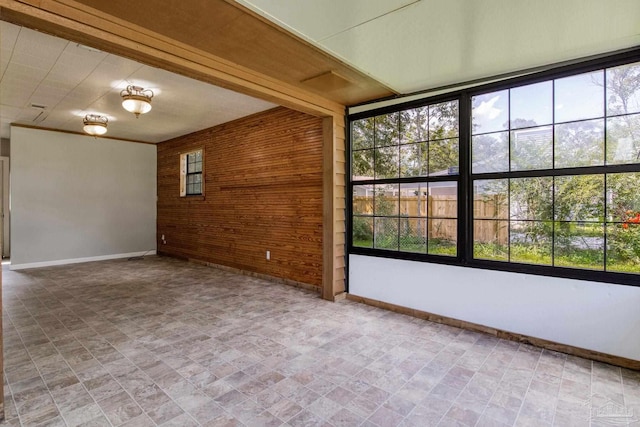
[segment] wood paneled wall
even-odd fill
[[[167,141],[158,144],[158,253],[213,263],[322,287],[323,185],[323,124],[320,118],[280,107],[275,109]],[[204,149],[204,196],[179,197],[179,154],[199,148]],[[271,252],[271,260],[266,260],[266,250]],[[160,240],[164,234],[166,245]]]

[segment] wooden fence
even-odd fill
[[[428,233],[431,238],[440,238],[448,240],[457,240],[457,221],[450,219],[458,217],[458,205],[456,196],[448,195],[444,196],[427,196],[418,198],[418,196],[405,196],[398,198],[385,197],[383,204],[386,212],[391,215],[399,212],[401,219],[401,227],[406,226],[413,228],[421,227],[419,218],[428,218]],[[475,242],[506,244],[508,239],[508,210],[504,198],[500,197],[480,198],[474,200],[474,218],[478,219],[474,225],[474,238]],[[357,214],[373,215],[373,198],[365,196],[353,196],[353,212]]]

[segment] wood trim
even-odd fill
[[[353,301],[418,318],[433,322],[476,332],[488,334],[498,338],[536,346],[542,348],[563,353],[630,369],[640,371],[640,361],[572,346],[534,337],[506,331],[474,323],[434,314],[377,300],[351,294],[347,294],[346,299]]]
[[[42,31],[147,64],[203,81],[225,88],[269,101],[303,112],[321,117],[344,112],[344,106],[318,95],[225,60],[212,54],[169,38],[107,14],[72,0],[41,0],[32,4],[14,0],[0,0],[0,18],[13,23]]]
[[[32,125],[24,124],[12,123],[11,126],[39,130],[48,131],[78,135],[100,139],[106,139],[110,140],[128,142],[145,144],[152,145],[156,145],[156,143],[138,140],[129,139],[123,138],[118,138],[106,136],[95,136],[89,135],[83,132],[64,130],[53,128],[36,126]]]
[[[323,273],[323,288],[322,295],[325,300],[336,301],[336,296],[344,292],[345,288],[344,252],[345,232],[344,226],[345,216],[344,202],[345,192],[344,176],[345,172],[344,153],[345,142],[344,133],[344,116],[337,116],[323,118]]]

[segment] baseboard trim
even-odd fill
[[[321,287],[305,283],[283,278],[273,276],[261,273],[253,272],[223,265],[190,258],[187,258],[187,261],[233,273],[262,279],[272,282],[286,285],[311,291],[320,294],[321,292]],[[173,257],[171,255],[161,253],[161,255]]]
[[[157,251],[153,250],[136,252],[87,257],[70,259],[47,261],[31,263],[15,264],[10,264],[9,269],[12,270],[18,270],[38,268],[72,264],[117,259],[135,257],[139,257],[149,255],[155,255]]]
[[[351,294],[347,294],[346,299],[356,302],[411,316],[433,322],[476,332],[488,334],[503,339],[532,345],[542,348],[609,364],[633,370],[640,370],[640,361],[581,348],[529,336],[506,331],[474,323],[438,315],[377,300]]]

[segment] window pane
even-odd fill
[[[201,194],[202,192],[202,190],[201,183],[195,183],[193,186],[193,194]]]
[[[457,218],[458,209],[457,202],[457,182],[433,182],[429,184],[429,192],[430,196],[429,205],[429,211],[428,216],[434,218]]]
[[[640,273],[640,224],[634,223],[626,223],[622,224],[607,224],[607,250],[606,271],[613,271],[635,273]]]
[[[375,176],[377,179],[392,178],[398,178],[399,174],[399,147],[395,146],[390,146],[376,149],[375,160]]]
[[[374,179],[374,171],[373,167],[374,161],[374,150],[362,150],[358,151],[352,151],[352,166],[353,180],[365,180]]]
[[[472,99],[472,134],[474,135],[498,131],[508,129],[508,89],[501,91],[475,96]]]
[[[381,147],[393,145],[398,145],[399,141],[399,113],[397,112],[392,113],[375,117],[375,147]]]
[[[400,222],[399,247],[401,251],[422,253],[426,253],[427,239],[427,219],[409,218],[404,218],[400,217]]]
[[[427,182],[412,183],[400,184],[400,216],[417,217],[427,217],[427,208],[429,200],[429,190]]]
[[[197,172],[197,166],[196,168],[197,163],[188,163],[187,166],[187,173],[192,173]]]
[[[608,174],[606,182],[607,184],[607,221],[614,222],[623,222],[636,223],[629,221],[633,218],[640,212],[640,191],[637,190],[640,183],[640,173],[621,173],[619,174]]]
[[[358,216],[353,216],[352,233],[352,240],[353,246],[364,247],[373,247],[373,218],[362,217]]]
[[[604,164],[604,120],[592,120],[588,121],[576,122],[559,125],[555,126],[555,168],[575,167],[600,165]]]
[[[532,128],[514,131],[511,132],[511,170],[553,169],[553,129],[550,125],[546,127]]]
[[[457,256],[457,221],[449,219],[429,219],[428,238],[428,254],[438,255]]]
[[[193,184],[194,180],[193,179],[193,175],[187,175],[186,177],[186,181],[188,185],[191,184]]]
[[[427,170],[428,146],[426,142],[419,143],[400,146],[401,163],[400,168],[400,177],[427,176]]]
[[[607,174],[607,220],[612,222],[607,225],[607,260],[606,269],[610,271],[633,272],[640,272],[640,194],[637,190],[637,186],[640,181],[640,173]]]
[[[548,221],[553,219],[553,177],[534,177],[532,178],[519,178],[510,180],[510,219]]]
[[[354,214],[363,215],[373,215],[374,193],[372,185],[353,185],[353,193],[352,208]]]
[[[604,175],[580,175],[574,176],[556,177],[554,189],[555,197],[555,219],[561,221],[603,221],[604,217]]]
[[[553,87],[551,81],[547,81],[511,89],[510,96],[510,107],[511,111],[510,116],[511,129],[539,126],[553,123],[553,112],[552,108],[553,104]]]
[[[607,120],[607,164],[640,163],[640,114],[624,116],[612,118]]]
[[[474,220],[474,244],[473,253],[474,258],[507,261],[508,259],[508,221],[498,220]]]
[[[552,265],[552,245],[553,223],[540,221],[510,221],[510,260],[514,262],[534,264]]]
[[[566,222],[557,222],[555,225],[555,236],[554,265],[566,267],[581,268],[600,270],[604,270],[604,228],[602,223]]]
[[[384,218],[376,217],[374,220],[375,227],[374,238],[374,244],[375,248],[393,250],[398,250],[398,218]]]
[[[603,71],[595,71],[597,72],[587,73],[555,80],[555,123],[604,117],[604,75]]]
[[[195,164],[195,168],[194,172],[202,172],[202,162],[200,161],[201,162],[196,162]]]
[[[508,219],[508,179],[497,179],[495,180],[477,180],[473,182],[474,194],[474,219]]]
[[[433,176],[446,175],[459,175],[459,149],[458,138],[429,142],[429,175]]]
[[[375,186],[375,205],[374,214],[377,216],[396,216],[399,214],[398,205],[399,191],[398,184],[380,184]]]
[[[459,133],[459,129],[458,120],[459,116],[458,105],[458,101],[450,101],[429,106],[429,140],[443,139],[457,137]]]
[[[352,149],[355,150],[374,147],[374,117],[358,120],[353,122],[352,127],[352,142],[351,140]]]
[[[401,128],[402,136],[401,143],[421,142],[428,140],[428,107],[421,107],[419,108],[411,109],[400,112]]]
[[[499,172],[504,172],[509,170],[509,151],[508,132],[497,133],[477,136],[472,137],[472,173]]]
[[[640,63],[635,63],[612,68],[606,70],[607,88],[607,114],[612,115],[634,113],[640,112]]]
[[[195,153],[195,160],[198,162],[202,162],[202,150],[201,152],[200,150]]]

